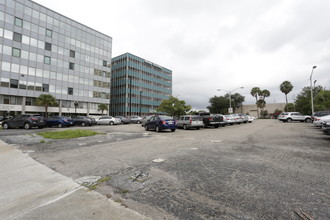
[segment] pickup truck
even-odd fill
[[[225,124],[223,116],[219,115],[212,114],[208,113],[201,113],[198,115],[202,116],[203,120],[204,128],[211,127],[218,128],[220,126],[225,126]]]

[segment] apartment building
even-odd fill
[[[102,103],[110,104],[111,65],[112,47],[112,38],[30,0],[0,0],[0,115],[6,114],[29,113],[39,113],[44,112],[44,107],[35,105],[36,98],[41,94],[52,94],[57,100],[58,106],[49,108],[50,113],[62,115],[69,115],[74,113],[88,115],[101,114],[97,106]]]
[[[151,114],[156,112],[157,107],[161,104],[162,100],[167,99],[172,93],[172,71],[159,65],[129,53],[125,53],[112,59],[111,90],[111,103],[110,114],[115,116],[119,115],[126,116],[138,115],[142,116]]]

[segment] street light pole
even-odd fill
[[[317,66],[313,66],[312,69],[310,77],[310,83],[311,97],[311,104],[312,116],[314,113],[314,109],[313,94],[312,79],[313,71],[316,67],[317,69]]]
[[[231,99],[231,93],[237,90],[238,89],[242,89],[245,87],[239,87],[230,91],[225,90],[221,89],[217,89],[217,91],[222,91],[220,90],[227,92],[229,95],[229,106],[228,113],[234,113],[232,112]]]

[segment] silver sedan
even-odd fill
[[[105,116],[103,117],[102,117],[96,120],[96,123],[99,125],[114,125],[121,124],[121,120],[117,118],[115,118],[111,116]]]

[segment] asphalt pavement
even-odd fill
[[[0,140],[0,165],[1,169],[0,178],[0,219],[4,220],[15,219],[34,219],[91,219],[124,220],[130,219],[141,220],[150,219],[138,213],[123,206],[119,203],[107,198],[107,197],[78,184],[70,178],[64,176],[32,159],[28,154],[21,151],[14,146],[9,145]]]

